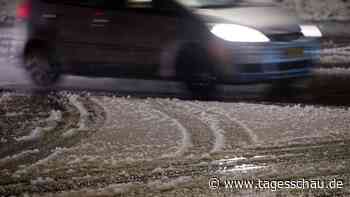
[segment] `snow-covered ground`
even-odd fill
[[[321,21],[345,21],[350,19],[350,2],[343,0],[273,0],[275,2],[283,7],[290,9],[297,12],[300,17],[306,20]]]
[[[232,193],[223,190],[219,193],[208,189],[208,180],[212,177],[240,179],[279,179],[288,180],[296,177],[309,179],[344,180],[345,189],[332,191],[326,190],[280,190],[276,192],[247,190],[233,191],[232,196],[289,196],[293,194],[316,196],[330,192],[342,197],[350,194],[349,186],[350,146],[349,120],[350,112],[347,107],[337,107],[289,104],[291,105],[269,104],[190,101],[154,98],[142,99],[127,97],[104,96],[92,93],[80,95],[67,92],[60,92],[52,95],[35,95],[15,93],[3,93],[0,97],[0,117],[1,138],[0,145],[0,190],[2,195],[29,196],[163,196],[226,196]],[[34,132],[36,128],[41,128],[39,132]]]
[[[323,49],[321,53],[322,61],[323,64],[333,64],[331,63],[344,64],[349,63],[350,57],[350,47],[348,46],[346,47],[339,47],[335,48]]]
[[[81,134],[70,143],[70,138],[60,136],[68,127],[51,131],[54,137],[68,140],[68,142],[59,144],[55,147],[51,146],[50,152],[45,154],[46,145],[38,146],[37,143],[45,142],[51,135],[32,141],[32,145],[19,144],[22,149],[17,150],[17,154],[3,155],[0,160],[1,172],[0,190],[6,195],[45,194],[49,196],[112,196],[116,195],[137,196],[171,195],[180,196],[196,195],[200,192],[206,196],[216,194],[209,190],[207,181],[209,177],[258,178],[292,179],[296,177],[331,179],[333,177],[349,180],[350,155],[348,151],[350,139],[349,126],[350,111],[346,108],[337,108],[295,105],[286,106],[258,104],[188,101],[173,99],[146,99],[124,98],[91,95],[87,98],[76,95],[61,93],[58,102],[65,106],[69,106],[79,113],[81,118],[90,114],[89,118],[95,119],[99,117],[94,115],[103,109],[102,124],[96,128],[87,125],[85,129],[86,134]],[[249,196],[254,191],[235,191],[236,195]],[[349,194],[347,183],[345,189],[334,191],[345,196]],[[277,191],[279,195],[306,191]],[[1,146],[17,143],[10,139],[6,142],[1,142]],[[43,118],[46,120],[62,121],[61,118]],[[277,194],[264,191],[268,196]],[[315,191],[311,196],[325,191]],[[0,105],[4,109],[4,100]],[[79,117],[76,122],[79,128]],[[226,193],[219,193],[218,196],[222,196]],[[16,99],[15,93],[11,98]],[[13,135],[13,140],[18,137]],[[90,106],[90,110],[85,108]]]

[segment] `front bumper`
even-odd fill
[[[227,43],[223,44],[225,55],[221,55],[221,59],[220,63],[217,67],[217,75],[219,80],[228,83],[251,83],[285,79],[307,77],[311,75],[311,69],[315,63],[319,62],[320,56],[320,44],[318,39],[304,38],[289,42],[248,43]]]

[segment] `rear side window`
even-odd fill
[[[133,8],[140,9],[149,9],[170,10],[174,10],[177,8],[172,0],[41,0],[48,3],[59,4],[74,5],[72,6],[90,7],[108,9],[112,9],[116,8],[117,9],[123,8],[135,9]]]
[[[121,7],[125,5],[125,0],[43,0],[48,3],[63,4],[73,5],[80,6],[89,7],[104,8],[108,8]]]
[[[153,6],[153,1],[151,0],[128,0],[127,3],[127,7],[130,8],[152,8]]]
[[[175,9],[174,4],[174,2],[170,0],[127,0],[127,8],[151,8],[163,10],[168,10]]]

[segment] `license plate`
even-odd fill
[[[286,52],[288,57],[289,58],[300,58],[304,56],[304,49],[302,48],[289,48],[289,50],[288,48]]]

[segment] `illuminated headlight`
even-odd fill
[[[216,24],[212,26],[211,31],[212,33],[218,37],[227,41],[234,42],[268,42],[271,40],[261,32],[252,28],[244,26],[233,24]]]
[[[317,26],[311,25],[300,25],[301,30],[304,36],[307,37],[318,37],[316,38],[322,37],[322,34],[320,30]]]

